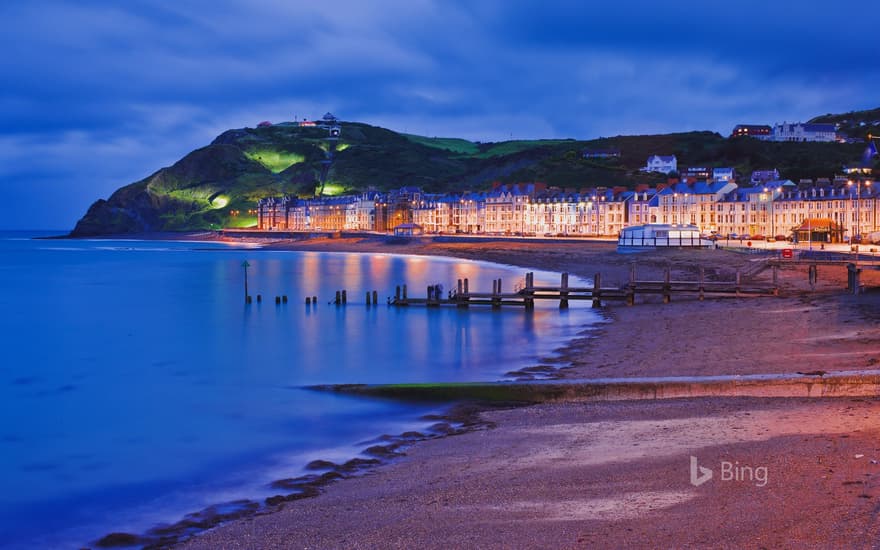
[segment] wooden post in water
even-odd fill
[[[397,285],[395,291],[395,296],[394,300],[395,302],[399,302],[401,297],[401,289],[400,285]]]
[[[495,310],[501,307],[501,294],[502,282],[501,278],[496,279],[494,282],[494,289],[492,301],[492,306]]]
[[[310,304],[311,306],[311,298],[307,296],[305,299],[305,305],[309,306]]]
[[[343,289],[341,292],[341,296],[342,302],[343,305],[347,303],[347,291]]]
[[[671,299],[671,268],[667,266],[664,271],[663,297],[663,303],[666,304],[670,303]]]
[[[369,306],[371,305],[371,295],[369,291],[367,291],[366,294],[366,305]]]
[[[407,295],[407,285],[405,284],[403,285],[402,286],[402,298],[405,303],[408,300]]]
[[[241,264],[244,269],[244,289],[245,303],[249,305],[250,301],[248,290],[248,268],[250,265],[246,260]]]
[[[704,267],[700,265],[699,272],[699,286],[698,290],[699,294],[698,298],[700,301],[704,300],[704,291],[705,271]]]
[[[526,275],[526,279],[524,293],[525,296],[524,301],[526,309],[534,309],[534,291],[532,290],[534,286],[534,273],[529,271]]]
[[[334,301],[335,305],[340,305],[341,303],[341,293],[338,289],[335,293],[335,299]]]
[[[737,297],[740,297],[741,277],[741,272],[739,269],[736,271],[735,288],[735,292]]]
[[[778,271],[778,266],[774,264],[772,267],[773,296],[779,296]]]
[[[601,307],[601,274],[597,272],[594,276],[593,288],[592,293],[592,307],[597,308]]]
[[[561,277],[560,294],[560,299],[559,308],[564,309],[568,308],[568,289],[569,273],[562,273]],[[595,288],[594,291],[595,294]]]
[[[378,305],[378,294],[376,290],[373,290],[372,293],[372,300],[374,305]]]
[[[316,307],[317,305],[317,298],[316,296],[312,296],[312,302]]]
[[[808,268],[808,278],[810,286],[811,286],[811,290],[815,290],[815,288],[817,281],[817,268],[816,264],[811,264]]]

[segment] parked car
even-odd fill
[[[751,236],[751,240],[761,241],[766,239],[765,238],[762,234],[759,234]]]
[[[735,239],[733,240],[739,239],[739,235],[736,233],[731,233],[728,235],[728,239]]]
[[[775,240],[780,242],[787,241],[791,240],[791,238],[785,235],[781,235],[781,234],[775,236]]]

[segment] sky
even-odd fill
[[[321,116],[328,110],[343,120],[359,121],[411,133],[486,141],[535,138],[576,138],[709,130],[728,135],[735,124],[803,121],[817,115],[880,107],[880,47],[870,24],[880,11],[877,2],[841,0],[832,3],[809,1],[579,0],[337,0],[330,2],[287,0],[68,0],[0,2],[0,188],[0,229],[70,229],[95,199],[108,197],[116,188],[141,179],[202,146],[226,129]]]

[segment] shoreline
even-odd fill
[[[548,375],[569,378],[605,378],[609,369],[623,369],[623,376],[647,375],[661,371],[668,375],[681,374],[694,376],[732,369],[736,372],[778,373],[764,369],[778,364],[778,358],[758,362],[756,349],[778,344],[782,330],[770,331],[758,347],[752,338],[767,331],[757,323],[747,322],[757,313],[778,318],[783,324],[799,325],[796,341],[779,356],[790,355],[792,346],[835,346],[835,351],[847,350],[865,334],[858,329],[824,336],[810,331],[817,318],[827,326],[829,313],[837,314],[835,326],[856,325],[859,318],[866,315],[856,297],[841,296],[842,277],[833,273],[821,278],[818,293],[805,294],[806,277],[802,273],[782,273],[783,298],[732,299],[701,302],[687,301],[666,305],[648,302],[629,308],[621,306],[605,310],[613,321],[609,324],[599,324],[591,334],[578,334],[553,357],[541,361],[534,372],[512,372],[525,378]],[[261,250],[300,250],[350,252],[418,254],[466,259],[478,259],[512,266],[560,272],[564,270],[588,279],[591,269],[602,269],[603,280],[625,280],[632,257],[616,257],[608,246],[560,243],[552,246],[542,243],[537,251],[534,243],[512,244],[504,250],[492,249],[490,243],[420,243],[390,244],[373,239],[320,239],[310,241],[278,242],[262,246]],[[239,540],[260,540],[267,544],[279,533],[296,528],[300,517],[330,498],[352,503],[353,492],[367,490],[364,477],[347,478],[345,483],[327,485],[314,499],[284,503],[278,511],[244,520],[219,521],[219,527],[201,533],[181,545],[185,548],[238,547]],[[694,257],[704,265],[715,259],[718,265],[707,276],[723,278],[746,264],[751,258],[725,251],[688,252],[663,251],[638,257],[640,269],[659,270],[668,265],[678,274],[694,274]],[[408,458],[377,467],[366,477],[389,476],[392,483],[408,483],[406,468],[431,468],[436,461],[429,452],[445,453],[447,449],[459,446],[456,438],[422,441],[407,450]],[[719,325],[730,325],[729,334],[743,334],[747,345],[735,351],[737,361],[719,362],[711,354],[697,363],[676,361],[677,357],[699,350],[698,342],[711,343]],[[529,431],[543,425],[544,417],[562,413],[573,414],[566,406],[551,404],[512,409],[506,412],[483,412],[481,418],[498,428],[489,431],[503,435],[509,424],[515,426],[525,418],[532,418]],[[758,399],[725,398],[711,403],[694,399],[672,400],[691,414],[705,421],[708,410],[731,401],[746,403],[747,410],[764,407],[766,402]],[[823,363],[823,370],[844,370],[843,366],[853,367],[852,358],[866,356],[866,361],[874,360],[874,348],[869,345],[848,356],[838,357],[839,364]],[[320,523],[311,525],[313,535],[294,539],[312,545],[316,540],[332,545],[341,541],[331,530],[322,530]],[[656,337],[630,351],[626,345],[632,342],[632,333],[625,332],[624,327],[638,333],[653,324],[658,328]],[[669,340],[676,323],[686,324],[699,323],[701,332],[678,340]],[[625,422],[613,407],[589,404],[602,414],[611,409],[611,424]],[[686,503],[687,499],[668,503],[661,494],[656,500],[665,509]],[[396,539],[403,546],[426,542],[422,537]],[[660,353],[664,337],[676,346],[666,354]],[[778,409],[784,411],[794,406],[796,400],[784,399]],[[633,407],[662,408],[659,404],[633,402]],[[448,466],[437,474],[444,478],[456,475]],[[465,456],[478,450],[472,441],[463,452]],[[774,303],[773,307],[756,306],[755,300]],[[364,509],[365,519],[382,513]],[[646,348],[661,357],[642,356]],[[532,410],[545,411],[536,421]],[[805,314],[807,320],[796,324],[798,316]],[[821,403],[814,408],[825,411],[828,406]],[[795,356],[784,368],[797,364]],[[597,518],[577,519],[595,522]],[[526,522],[534,526],[534,517]],[[870,296],[872,307],[877,302]],[[627,355],[618,357],[626,349]]]
[[[472,404],[443,402],[440,414],[412,418],[417,421],[431,421],[424,428],[393,435],[385,433],[368,440],[372,444],[343,461],[335,462],[319,457],[303,465],[304,474],[294,477],[278,479],[269,483],[269,487],[277,490],[277,494],[264,498],[242,498],[226,502],[219,502],[175,518],[171,522],[154,525],[143,531],[110,531],[89,543],[97,548],[110,548],[135,546],[149,548],[181,544],[196,534],[231,521],[237,521],[272,513],[287,503],[316,496],[326,487],[339,480],[356,478],[369,473],[375,468],[393,463],[404,456],[403,452],[416,443],[482,429],[489,423],[479,418],[478,413],[506,406],[497,404],[476,406]],[[105,238],[75,238],[74,240],[199,243],[224,242],[220,239],[193,240],[196,235],[178,234],[109,236]],[[554,348],[530,362],[524,362],[523,369],[499,374],[502,379],[510,379],[515,376],[541,376],[532,370],[531,365],[541,362],[555,361],[560,348]],[[456,261],[458,258],[436,253],[416,254],[393,247],[382,254],[431,257],[440,260]],[[276,247],[262,246],[266,243],[238,242],[230,244],[259,245],[254,251],[278,251]],[[517,266],[475,258],[469,261],[512,268]],[[324,250],[320,252],[347,254],[357,250]],[[576,333],[566,339],[582,336],[584,332],[582,325],[576,328]]]

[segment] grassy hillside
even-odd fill
[[[638,171],[652,154],[677,154],[680,166],[732,166],[745,175],[756,169],[778,168],[783,177],[794,179],[834,176],[843,164],[858,162],[865,144],[807,143],[769,143],[746,138],[726,139],[712,132],[613,137],[587,141],[565,140],[528,140],[482,143],[454,138],[433,138],[404,134],[361,123],[345,122],[324,194],[354,193],[370,188],[385,190],[413,184],[432,192],[487,189],[493,181],[512,182],[540,181],[564,188],[649,184],[661,182],[665,177]],[[206,147],[193,151],[178,162],[93,204],[74,230],[75,235],[199,229],[255,225],[256,219],[252,212],[261,197],[285,195],[313,196],[318,186],[321,164],[326,152],[325,129],[283,124],[269,127],[228,130]],[[618,148],[622,157],[613,159],[583,159],[584,148]]]
[[[828,114],[813,118],[809,122],[824,123],[831,123],[839,125],[839,131],[850,137],[863,139],[869,134],[876,136],[880,135],[880,108],[870,110],[854,111],[843,114]]]

